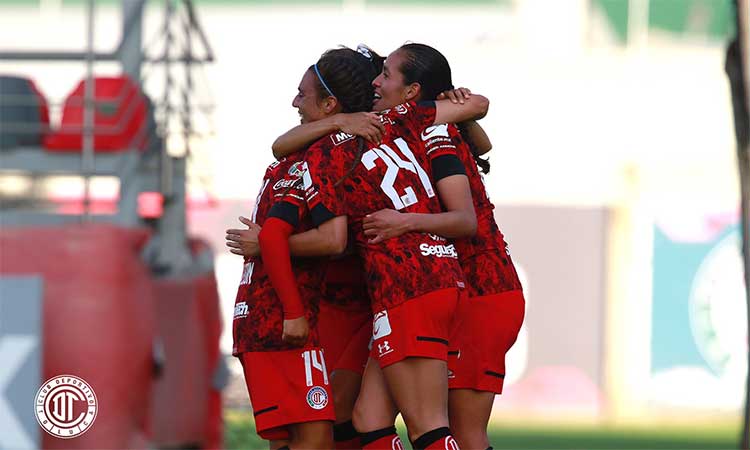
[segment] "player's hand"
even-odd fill
[[[298,318],[283,321],[283,330],[282,339],[285,343],[296,346],[301,347],[306,344],[309,332],[309,326],[305,315]]]
[[[467,99],[471,96],[471,91],[467,88],[460,87],[455,89],[445,91],[441,93],[437,96],[437,100],[441,100],[446,99],[450,100],[453,104],[464,104]]]
[[[379,144],[382,140],[382,137],[385,132],[385,128],[380,119],[380,116],[371,112],[356,112],[358,113],[338,114],[336,117],[337,124],[339,129],[344,132],[353,135],[360,136],[368,141]]]
[[[410,223],[407,215],[391,209],[383,209],[376,212],[366,215],[363,220],[364,234],[370,238],[367,243],[376,244],[388,239],[399,236],[410,231]]]
[[[230,248],[231,253],[248,257],[256,256],[260,256],[260,249],[258,241],[258,235],[261,231],[261,227],[243,216],[239,217],[240,222],[246,225],[249,229],[230,229],[226,230],[226,246]]]

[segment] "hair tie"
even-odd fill
[[[372,60],[372,56],[371,51],[367,46],[363,44],[359,44],[356,49],[356,51],[364,56],[370,60]]]
[[[328,93],[333,97],[336,97],[331,90],[326,84],[321,75],[318,68],[317,63],[313,66],[316,74],[319,80]]]

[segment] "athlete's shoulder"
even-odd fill
[[[421,133],[421,137],[422,141],[427,142],[437,138],[451,138],[454,136],[451,131],[449,124],[437,124],[426,127]]]
[[[419,107],[417,103],[413,101],[403,103],[382,111],[380,113],[382,117],[396,118],[399,116],[406,116],[410,114],[415,112]]]
[[[300,164],[304,159],[304,152],[296,152],[271,163],[267,168],[265,178],[273,179],[278,178],[285,177],[287,173],[291,174],[299,168]]]
[[[342,148],[346,148],[356,144],[357,140],[357,136],[342,131],[338,131],[329,134],[319,139],[310,146],[307,151],[307,155],[317,155],[315,154],[327,155]]]
[[[385,123],[389,123],[393,125],[399,124],[403,126],[421,128],[433,123],[436,112],[435,101],[418,102],[410,101],[396,106],[390,109],[381,112],[381,120]]]

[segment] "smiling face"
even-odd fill
[[[301,123],[313,122],[324,118],[328,116],[330,112],[326,108],[328,99],[321,99],[318,93],[316,76],[313,71],[308,69],[305,73],[298,87],[298,92],[293,101],[292,106],[297,108],[300,118]]]
[[[396,50],[388,56],[383,65],[383,70],[372,83],[375,91],[373,107],[373,111],[382,111],[388,109],[405,102],[417,99],[419,92],[419,83],[405,84],[405,79],[400,69],[406,57],[403,52]]]

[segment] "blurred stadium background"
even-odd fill
[[[525,326],[509,360],[505,394],[496,399],[492,433],[494,448],[737,448],[740,435],[748,353],[747,322],[740,241],[740,201],[731,95],[724,67],[727,44],[736,34],[732,0],[337,0],[321,1],[221,0],[141,1],[0,0],[0,355],[15,363],[0,364],[0,448],[189,447],[259,448],[240,366],[231,356],[231,317],[242,261],[224,248],[224,229],[238,225],[237,216],[249,214],[276,136],[299,122],[291,103],[303,71],[327,48],[365,43],[384,55],[408,40],[438,47],[451,62],[455,82],[492,99],[490,114],[481,122],[494,142],[487,188],[522,275],[528,303]],[[79,375],[99,388],[101,415],[89,433],[65,442],[45,434],[33,419],[32,398],[43,381],[62,372]],[[93,12],[92,44],[97,114],[87,117],[87,54],[89,10]],[[39,118],[40,97],[48,103],[49,125]],[[85,125],[95,124],[90,140]]]

